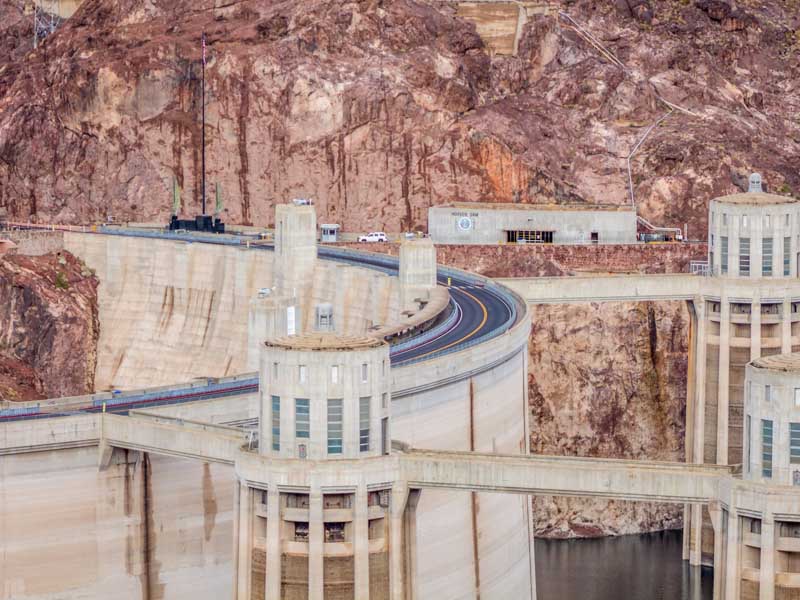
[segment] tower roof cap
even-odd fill
[[[371,348],[377,348],[388,344],[381,339],[367,336],[356,336],[338,335],[334,333],[318,332],[292,336],[285,336],[265,341],[265,346],[294,350],[340,351],[355,350],[363,350]]]
[[[789,353],[785,354],[781,354],[761,357],[753,360],[750,364],[755,368],[786,372],[796,372],[800,373],[800,353]]]

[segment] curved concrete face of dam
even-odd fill
[[[0,598],[51,600],[59,598],[215,599],[232,597],[234,474],[230,466],[125,451],[105,470],[98,471],[97,449],[88,447],[13,454],[0,459],[0,552],[2,563]],[[195,377],[232,375],[246,371],[249,302],[261,288],[272,286],[272,253],[204,244],[72,233],[66,235],[66,248],[83,259],[99,276],[100,332],[96,388],[137,388],[188,381]],[[527,451],[526,345],[529,326],[525,319],[498,338],[438,358],[392,367],[392,437],[420,448],[518,453]],[[530,507],[525,496],[425,489],[418,507],[416,597],[447,600],[531,598],[533,591]],[[332,303],[338,332],[357,334],[400,319],[398,280],[379,271],[320,260],[315,269],[311,290],[301,302],[305,328],[310,326],[315,303]],[[217,423],[253,422],[259,415],[258,393],[153,409],[168,415]],[[10,439],[15,435],[13,422],[0,433]],[[262,555],[264,549],[254,548],[253,563]]]

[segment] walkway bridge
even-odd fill
[[[731,476],[731,467],[680,463],[534,455],[522,456],[448,451],[408,450],[373,459],[376,468],[405,482],[412,488],[446,488],[466,491],[569,496],[588,496],[629,500],[683,503],[708,503],[720,497],[720,488]],[[101,469],[108,464],[115,448],[231,465],[246,471],[249,465],[271,466],[278,472],[291,472],[292,485],[302,485],[304,479],[325,478],[327,470],[334,479],[347,469],[348,460],[319,462],[296,459],[267,459],[247,450],[253,442],[250,432],[238,428],[133,411],[128,416],[103,413],[63,417],[16,424],[21,437],[13,436],[14,423],[8,424],[0,453],[29,452],[86,446],[99,446]]]

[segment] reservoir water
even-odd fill
[[[712,600],[713,570],[689,567],[681,558],[682,544],[680,530],[639,535],[630,535],[611,538],[572,540],[535,540],[535,553],[537,588],[537,600]]]

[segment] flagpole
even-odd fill
[[[206,37],[204,31],[201,36],[202,44],[202,128],[201,133],[202,155],[202,215],[206,215],[206,153],[205,130],[205,78],[206,56]]]

